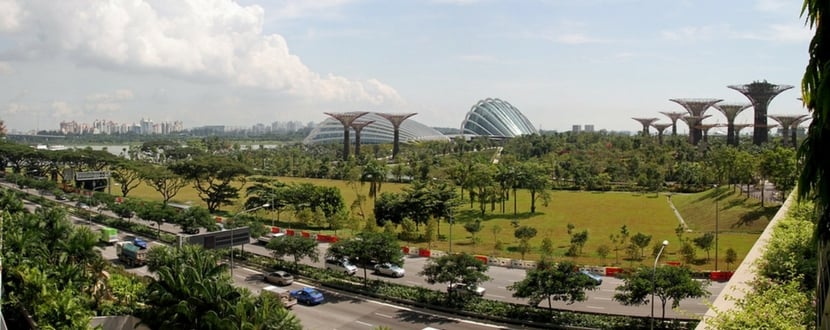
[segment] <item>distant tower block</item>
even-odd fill
[[[808,115],[794,115],[790,116],[784,115],[768,115],[768,117],[778,122],[782,129],[782,146],[786,147],[790,146],[788,139],[789,139],[789,133],[793,123]]]
[[[694,116],[688,115],[681,118],[689,127],[689,131],[697,130],[701,137],[697,137],[693,134],[689,134],[689,142],[694,145],[697,145],[702,137],[702,132],[698,126],[701,125],[703,119],[710,117],[711,116]]]
[[[677,120],[688,114],[689,113],[683,112],[659,112],[669,117],[672,122],[672,136],[676,136],[677,134]]]
[[[738,104],[733,103],[729,104],[715,104],[714,107],[722,113],[723,113],[727,120],[727,145],[738,146],[735,138],[734,121],[739,114],[746,109],[752,106],[751,104]]]
[[[723,100],[722,99],[704,98],[688,98],[684,99],[670,99],[670,101],[677,103],[685,108],[690,115],[693,116],[701,117],[701,121],[705,113],[711,106]],[[702,136],[702,131],[696,127],[699,122],[695,125],[690,125],[690,141],[696,145],[700,140]]]
[[[361,144],[360,142],[361,132],[363,128],[375,122],[376,121],[372,121],[360,122],[355,121],[350,125],[355,131],[355,157],[359,157],[360,155],[360,148]]]
[[[392,158],[397,160],[397,155],[399,151],[399,129],[401,124],[407,119],[418,114],[415,113],[391,114],[387,113],[378,113],[381,117],[385,118],[390,121],[393,126],[393,147]]]
[[[644,136],[648,136],[650,135],[649,130],[649,126],[650,128],[651,124],[657,121],[657,118],[631,118],[641,123],[643,127],[642,134]]]
[[[754,126],[752,125],[754,124],[733,124],[733,126],[735,133],[734,138],[734,142],[736,146],[739,144],[740,131],[745,128]]]
[[[791,136],[792,144],[794,148],[798,148],[797,139],[798,126],[802,123],[810,119],[810,117],[809,116],[805,116],[800,119],[792,123],[791,132]]]
[[[704,144],[708,144],[708,132],[713,128],[722,126],[719,124],[701,124],[696,127],[702,130],[703,135],[703,140],[702,140]]]
[[[657,130],[659,144],[662,145],[663,143],[663,135],[665,130],[669,127],[671,127],[675,125],[668,123],[655,123],[651,125]]]
[[[344,129],[343,157],[343,160],[348,160],[350,148],[349,147],[350,140],[349,135],[351,124],[358,118],[368,113],[369,112],[349,112],[345,113],[323,113],[339,121],[343,125]]]
[[[777,85],[769,83],[765,80],[763,81],[755,81],[749,84],[741,85],[729,85],[728,88],[733,89],[745,95],[750,101],[754,108],[754,119],[755,129],[753,135],[753,144],[760,145],[768,141],[767,116],[768,106],[772,99],[783,91],[793,88],[793,86],[787,85]]]

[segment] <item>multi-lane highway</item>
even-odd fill
[[[651,309],[650,305],[636,306],[624,306],[613,300],[616,287],[622,284],[622,280],[611,277],[604,277],[603,282],[599,289],[588,293],[588,300],[569,305],[561,302],[554,302],[554,308],[585,312],[641,316],[650,316]],[[521,269],[498,267],[490,267],[488,274],[492,279],[482,284],[486,289],[485,298],[490,299],[518,303],[526,303],[526,299],[513,298],[511,293],[506,287],[524,278],[525,270]],[[703,315],[708,309],[707,303],[711,302],[724,289],[725,283],[711,282],[708,289],[710,296],[704,299],[690,299],[682,301],[676,311],[667,306],[666,317],[688,318]],[[421,270],[428,259],[419,257],[406,257],[404,267],[406,274],[403,278],[386,278],[370,273],[371,277],[401,284],[429,287],[439,290],[445,290],[444,286],[440,284],[430,285],[421,277],[416,274]],[[261,245],[251,244],[246,244],[243,250],[261,255],[270,256],[270,252]],[[163,223],[161,230],[173,233],[179,233],[180,229],[175,224]],[[322,260],[317,262],[306,259],[301,262],[323,268]],[[319,246],[322,256],[327,251],[328,244],[322,242]],[[658,298],[655,307],[655,315],[662,314]],[[137,219],[132,221],[142,222],[149,226],[156,226],[154,222]],[[362,276],[363,272],[361,268],[355,276]],[[546,301],[542,306],[547,308]]]

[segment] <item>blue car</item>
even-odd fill
[[[293,297],[300,303],[307,305],[315,305],[324,302],[324,298],[323,294],[319,291],[313,288],[306,287],[301,289],[291,291],[290,294]]]
[[[587,276],[592,280],[598,285],[601,285],[602,283],[602,276],[598,275],[587,270],[582,270],[579,272]]]
[[[141,249],[147,249],[148,245],[146,241],[140,238],[135,238],[133,242],[133,244],[137,246]]]

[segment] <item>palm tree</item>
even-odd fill
[[[827,283],[830,276],[830,261],[827,257],[830,251],[830,192],[830,161],[823,152],[830,141],[830,123],[827,118],[830,114],[830,82],[826,78],[826,71],[830,61],[830,49],[827,38],[830,34],[830,2],[818,0],[805,0],[802,11],[802,16],[806,15],[808,24],[816,31],[809,47],[809,61],[802,82],[802,99],[813,116],[806,139],[802,142],[798,154],[803,166],[799,182],[799,199],[813,199],[818,213],[818,219],[815,236],[818,241],[819,264],[817,278],[817,322],[819,330],[830,328],[830,321],[825,316],[830,288]]]
[[[361,183],[369,182],[370,186],[368,195],[374,201],[380,193],[382,183],[386,177],[387,173],[387,169],[385,164],[375,160],[371,160],[364,168],[361,177]]]

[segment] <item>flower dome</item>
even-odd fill
[[[496,98],[487,98],[476,103],[467,114],[462,124],[461,129],[462,134],[466,134],[499,137],[513,137],[521,135],[534,134],[538,132],[533,125],[518,109],[507,102]]]

